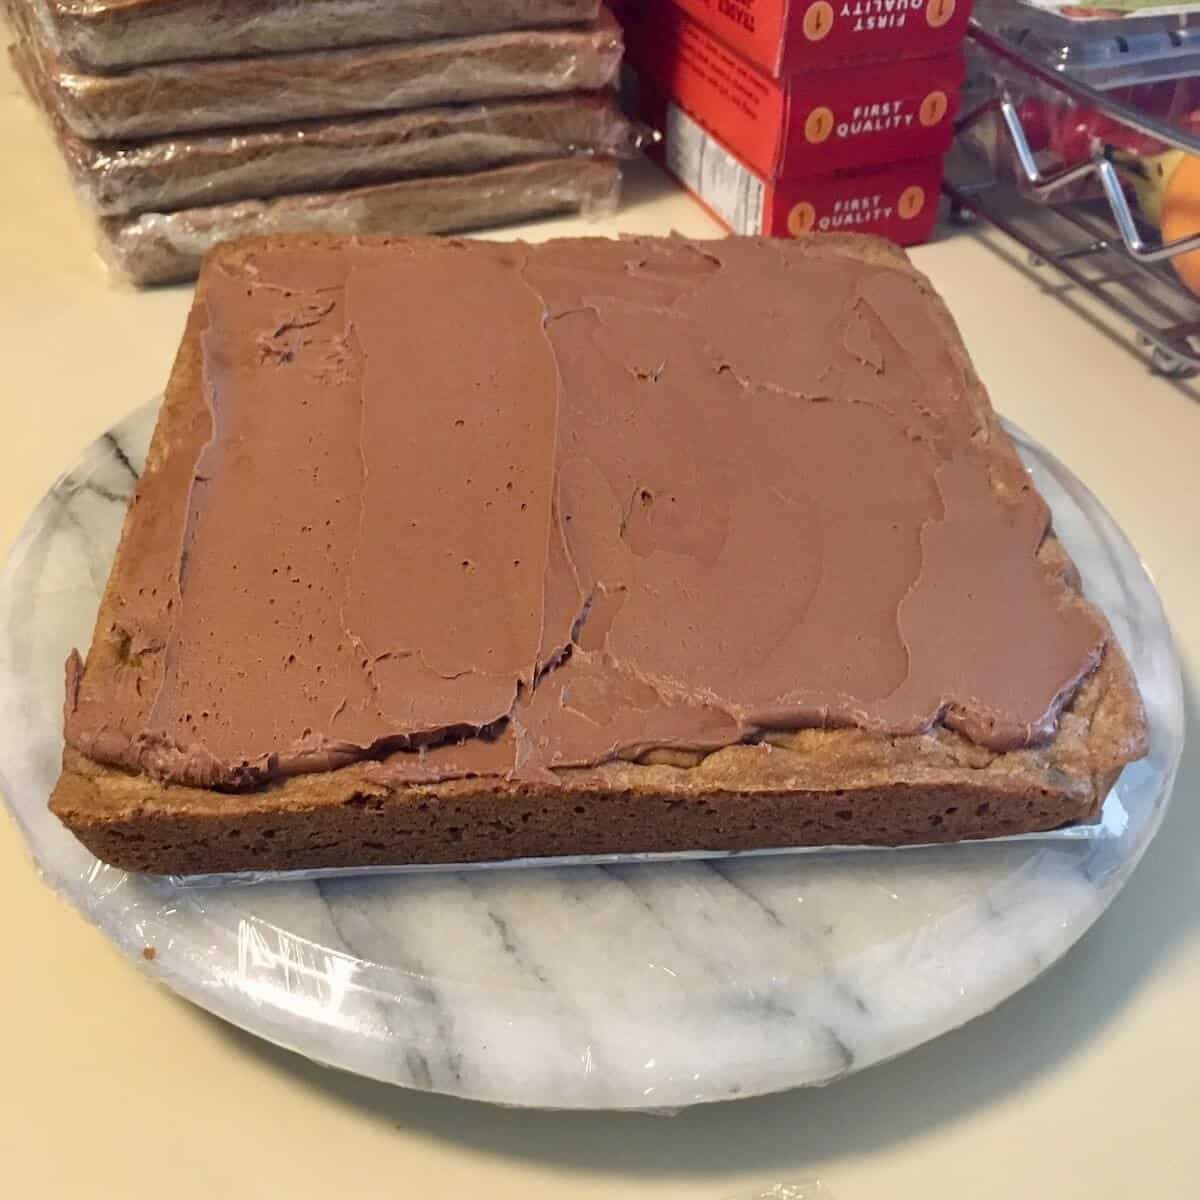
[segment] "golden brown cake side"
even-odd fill
[[[101,766],[68,749],[50,807],[97,857],[128,870],[173,874],[419,863],[490,861],[539,856],[854,844],[903,845],[1003,836],[1093,820],[1123,764],[1144,752],[1140,703],[1123,657],[1114,647],[1063,717],[1063,729],[1049,748],[993,756],[944,729],[915,737],[882,739],[853,730],[811,730],[714,752],[692,767],[617,763],[560,773],[556,787],[471,779],[389,788],[370,781],[363,765],[289,779],[262,791],[234,795],[172,785]]]

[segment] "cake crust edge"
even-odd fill
[[[424,863],[460,863],[569,855],[743,850],[795,846],[920,844],[997,837],[1094,820],[1123,766],[1146,753],[1145,713],[1128,662],[1111,633],[1103,657],[1063,710],[1055,737],[1043,745],[1005,753],[989,752],[944,727],[912,736],[883,736],[851,728],[801,730],[719,750],[692,762],[617,762],[555,771],[557,784],[488,778],[386,786],[370,777],[370,763],[284,779],[252,792],[230,793],[169,784],[101,764],[67,746],[61,775],[50,798],[50,810],[101,860],[130,871],[178,875]],[[987,428],[994,454],[1015,456],[944,303],[902,250],[877,238],[823,234],[805,244],[811,254],[849,256],[907,271],[917,280],[965,376],[969,400]],[[152,473],[168,454],[175,420],[185,420],[200,391],[199,306],[192,307],[145,466]],[[1078,573],[1052,532],[1038,553],[1045,567],[1078,592]],[[90,654],[102,644],[115,607],[124,535],[97,618]],[[278,241],[270,237],[229,242],[208,256],[207,266],[231,264]],[[306,243],[326,247],[346,239],[313,234]],[[414,240],[380,236],[354,239],[370,245]]]

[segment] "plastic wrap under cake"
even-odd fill
[[[598,0],[256,0],[252,3],[223,0],[28,0],[46,42],[60,55],[99,73],[156,62],[363,45],[377,42],[432,39],[527,28],[550,27],[594,20],[599,8]]]
[[[359,49],[323,51],[148,66],[109,76],[82,73],[49,51],[18,12],[18,26],[36,59],[43,85],[72,132],[85,139],[132,139],[191,131],[430,107],[437,105],[602,89],[613,82],[622,57],[620,27],[606,14],[596,23],[582,28],[505,33],[418,43],[392,43]]]
[[[94,142],[79,138],[66,125],[40,87],[26,48],[16,47],[12,56],[34,99],[45,108],[76,186],[85,201],[102,215],[162,211],[298,192],[350,187],[416,176],[467,172],[506,164],[580,154],[626,158],[637,149],[638,134],[620,111],[611,92],[584,93],[301,122],[259,128],[188,134],[131,142]]]
[[[177,211],[103,220],[102,229],[109,257],[136,283],[144,285],[186,281],[196,276],[203,255],[218,242],[252,234],[311,233],[418,235],[466,230],[566,212],[607,212],[617,203],[621,170],[614,160],[579,156],[503,167],[468,174],[418,178],[362,188],[295,195]]]

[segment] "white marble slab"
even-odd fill
[[[1092,596],[1108,614],[1137,671],[1152,725],[1152,755],[1124,772],[1117,789],[1128,819],[1122,834],[1098,840],[969,845],[896,851],[311,880],[246,887],[180,888],[97,864],[47,813],[44,802],[58,771],[63,661],[71,645],[86,646],[129,496],[146,453],[153,407],[140,410],[99,442],[39,505],[0,575],[0,785],[44,876],[135,961],[185,996],[248,1030],[317,1059],[393,1083],[510,1104],[564,1107],[664,1108],[829,1081],[905,1051],[984,1012],[1038,975],[1081,936],[1117,893],[1161,822],[1183,738],[1179,669],[1155,590],[1130,547],[1087,491],[1047,454],[1021,447]]]

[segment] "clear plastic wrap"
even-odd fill
[[[636,150],[640,135],[619,110],[610,91],[302,122],[244,130],[190,134],[132,142],[94,142],[79,138],[67,128],[46,96],[39,95],[26,48],[17,47],[13,57],[34,98],[46,109],[74,182],[85,201],[103,216],[162,211],[317,190],[352,187],[415,176],[465,172],[514,163],[579,154],[626,158]]]
[[[458,231],[570,211],[609,211],[619,195],[620,169],[614,160],[578,156],[509,166],[466,174],[419,178],[360,188],[280,197],[103,221],[102,228],[110,255],[120,269],[139,285],[179,282],[195,278],[203,255],[217,243],[239,236],[290,233],[388,234],[413,235]]]
[[[1134,550],[1085,486],[1044,449],[1013,432],[1090,596],[1110,618],[1136,673],[1150,725],[1150,755],[1127,768],[1115,786],[1129,818],[1120,837],[1009,842],[617,866],[385,875],[250,887],[184,888],[101,864],[50,813],[45,800],[61,769],[63,662],[71,647],[87,643],[136,477],[143,469],[158,406],[149,404],[100,438],[42,499],[0,571],[0,722],[9,735],[0,746],[0,807],[8,805],[44,880],[63,894],[135,967],[227,1020],[325,1063],[397,1084],[516,1105],[662,1109],[829,1081],[901,1053],[989,1010],[1052,963],[1091,926],[1127,879],[1161,824],[1183,744],[1185,719],[1179,668],[1161,601]],[[1187,847],[1166,863],[1193,869]],[[761,1188],[773,1200],[793,1199],[781,1188]],[[733,1188],[709,1187],[711,1200]]]
[[[980,65],[988,76],[974,91],[977,98],[1004,93],[1012,100],[1037,165],[1046,177],[1088,161],[1096,144],[1102,144],[1127,186],[1127,194],[1145,220],[1158,224],[1162,195],[1172,169],[1184,155],[1163,143],[1000,62],[992,60]],[[1095,175],[1087,175],[1045,193],[1029,186],[998,112],[974,124],[963,136],[969,146],[997,178],[1015,182],[1027,198],[1038,203],[1059,204],[1102,197],[1102,190]],[[1111,88],[1107,94],[1120,103],[1191,133],[1200,130],[1200,78],[1181,78]]]
[[[1005,37],[1037,62],[1102,91],[1166,79],[1184,79],[1200,71],[1200,3],[1190,0],[1158,6],[1134,3],[1092,7],[1077,6],[1062,0],[988,0],[977,7],[976,16],[985,29]]]
[[[390,43],[373,47],[146,66],[111,76],[82,73],[47,49],[18,14],[18,24],[35,56],[41,83],[72,132],[87,139],[129,139],[200,130],[428,107],[436,105],[606,88],[614,80],[623,53],[620,29],[608,14],[588,27],[564,30],[513,32],[418,43]]]
[[[596,18],[599,0],[294,0],[257,0],[252,4],[213,0],[35,0],[24,0],[32,9],[45,38],[57,53],[95,71],[108,71],[156,62],[362,45],[386,41],[418,40],[584,22]]]

